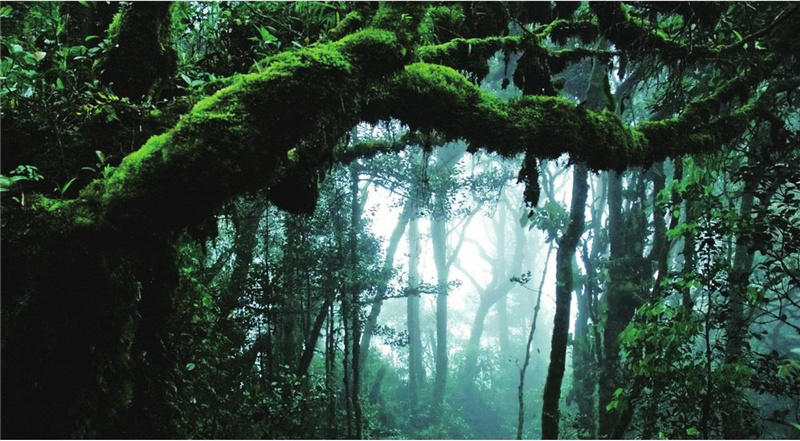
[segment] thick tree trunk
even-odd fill
[[[618,337],[628,322],[632,313],[631,306],[630,291],[621,289],[626,278],[625,272],[631,270],[623,262],[625,256],[623,231],[623,209],[622,182],[621,175],[617,173],[611,173],[608,184],[608,204],[609,210],[608,225],[610,248],[610,266],[609,270],[610,278],[606,295],[607,313],[606,325],[603,334],[604,358],[602,362],[599,389],[599,408],[600,412],[599,429],[599,437],[608,437],[613,429],[616,421],[615,415],[605,407],[611,400],[618,383],[617,379],[619,343]]]
[[[617,336],[623,330],[620,326],[621,321],[617,316],[619,312],[620,295],[614,282],[619,283],[618,277],[610,279],[606,296],[609,315],[615,314],[613,318],[607,321],[603,335],[604,357],[601,368],[599,388],[599,408],[600,412],[599,433],[601,437],[607,437],[613,429],[614,421],[613,415],[605,408],[612,398],[616,383],[616,362],[618,350]],[[621,176],[617,173],[611,173],[608,183],[608,205],[609,209],[608,226],[612,265],[620,260],[620,237],[622,226],[622,187]]]
[[[542,439],[557,439],[559,434],[559,419],[560,415],[559,406],[562,382],[565,368],[567,343],[569,328],[570,308],[573,286],[573,259],[580,237],[584,230],[584,214],[588,190],[588,172],[586,166],[582,164],[577,164],[574,169],[572,198],[570,212],[570,219],[566,230],[560,239],[557,254],[557,266],[556,307],[549,365],[547,378],[544,389],[542,416]]]
[[[115,34],[111,36],[113,42],[104,61],[102,79],[106,84],[111,84],[111,88],[117,95],[134,99],[140,99],[149,92],[154,85],[169,81],[177,66],[177,56],[169,41],[171,21],[171,2],[134,2],[124,8]]]

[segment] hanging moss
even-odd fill
[[[598,26],[603,35],[611,41],[619,49],[624,51],[632,57],[642,57],[655,54],[668,62],[689,62],[712,55],[717,51],[701,46],[688,46],[684,43],[672,40],[660,29],[650,26],[641,19],[630,15],[627,6],[619,2],[594,2],[590,5],[597,18]]]
[[[594,41],[600,35],[597,25],[589,21],[573,20],[556,19],[546,26],[541,31],[537,31],[538,35],[542,38],[549,36],[554,42],[560,45],[565,45],[569,38],[578,38],[584,44],[589,44]]]
[[[469,39],[457,38],[442,44],[421,46],[416,49],[417,60],[429,63],[444,65],[471,74],[470,78],[478,82],[488,74],[488,60],[499,50],[507,54],[517,51],[523,52],[514,72],[514,83],[526,94],[555,95],[555,88],[551,80],[551,73],[562,72],[569,62],[575,62],[586,57],[595,57],[604,60],[612,58],[612,53],[581,48],[574,49],[550,50],[545,47],[544,40],[553,33],[563,32],[558,38],[575,35],[572,31],[563,29],[556,21],[536,33],[527,33],[521,36],[474,38]],[[591,39],[597,38],[596,26],[592,25]]]
[[[549,54],[545,49],[538,47],[527,49],[517,62],[517,67],[514,72],[513,79],[516,86],[521,89],[524,95],[546,95],[551,96],[555,94],[555,89],[552,83],[550,70],[547,62]]]

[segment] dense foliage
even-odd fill
[[[800,6],[794,3],[638,2],[79,2],[4,2],[0,7],[0,74],[2,246],[2,436],[12,438],[615,438],[796,438],[800,433],[800,116]]]

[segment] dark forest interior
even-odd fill
[[[2,438],[463,439],[797,439],[800,428],[800,4],[785,2],[5,2],[0,5],[2,297]]]

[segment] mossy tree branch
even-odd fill
[[[197,105],[171,132],[152,138],[138,151],[128,156],[109,179],[94,181],[77,200],[59,204],[44,201],[45,206],[72,210],[76,222],[108,226],[127,232],[157,229],[175,231],[197,219],[207,218],[218,206],[233,195],[276,184],[275,175],[288,176],[292,187],[308,197],[296,206],[283,206],[292,212],[313,210],[317,183],[334,161],[333,147],[357,122],[398,118],[414,130],[439,132],[449,139],[467,139],[475,150],[482,147],[505,156],[526,153],[542,159],[554,159],[565,153],[596,171],[648,165],[671,156],[712,151],[742,132],[780,88],[774,87],[724,117],[712,118],[721,105],[739,94],[748,77],[730,82],[708,97],[691,104],[681,116],[629,128],[614,114],[590,111],[563,98],[528,96],[506,102],[484,92],[450,67],[417,62],[399,70],[405,54],[390,32],[367,29],[335,43],[273,56],[262,73],[246,75]]]

